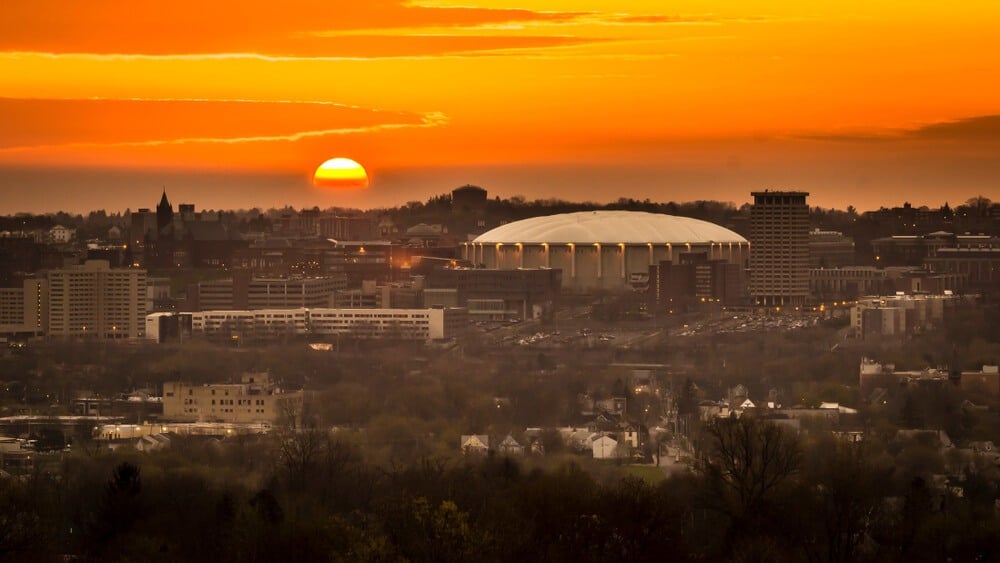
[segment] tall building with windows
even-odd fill
[[[47,304],[48,296],[47,282],[42,279],[26,279],[17,287],[0,287],[0,336],[19,338],[32,337],[44,335],[47,329],[48,321],[48,308]]]
[[[47,275],[49,290],[48,308],[49,326],[49,335],[55,337],[79,337],[109,339],[135,339],[144,337],[146,309],[146,270],[132,268],[112,269],[106,260],[90,260],[81,266],[50,270]]]
[[[808,192],[765,191],[751,193],[755,201],[751,207],[749,264],[750,270],[749,295],[757,306],[794,306],[803,304],[809,293],[809,208],[806,202]]]

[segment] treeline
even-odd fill
[[[877,444],[851,444],[825,439],[803,441],[777,427],[750,418],[721,420],[705,429],[706,454],[693,471],[654,484],[624,475],[619,465],[589,466],[585,460],[520,461],[498,457],[452,461],[426,459],[403,466],[374,464],[349,442],[316,429],[255,442],[245,439],[200,442],[175,438],[171,449],[152,454],[76,452],[58,470],[0,482],[0,560],[9,561],[185,561],[385,561],[390,562],[506,561],[599,562],[620,561],[986,561],[1000,557],[995,539],[1000,527],[995,508],[998,481],[996,465],[976,464],[960,472],[961,482],[943,487],[929,474],[898,473]]]

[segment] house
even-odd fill
[[[159,434],[151,434],[145,435],[137,439],[134,443],[135,449],[142,452],[150,452],[169,447],[171,441],[169,437],[161,433]]]
[[[591,432],[606,432],[616,430],[618,426],[618,421],[606,414],[602,413],[599,414],[587,424],[587,429]]]
[[[626,398],[619,396],[606,399],[595,401],[595,409],[612,415],[622,415],[626,409]]]
[[[498,453],[505,456],[515,457],[516,456],[523,456],[525,448],[515,440],[511,434],[508,434],[500,443],[497,448]]]
[[[488,454],[489,450],[489,439],[488,435],[462,435],[460,441],[460,448],[464,455],[484,456]]]
[[[527,450],[530,455],[545,455],[545,447],[540,438],[530,438],[529,441]]]
[[[747,388],[742,384],[738,384],[728,390],[727,398],[730,404],[738,404],[743,401],[738,400],[749,396],[749,392]]]
[[[706,400],[700,402],[698,406],[700,419],[707,422],[713,418],[728,418],[731,414],[728,402],[722,401],[716,401]]]
[[[75,235],[75,229],[71,229],[61,225],[56,225],[50,229],[49,236],[54,243],[69,243]]]
[[[606,435],[601,435],[591,441],[591,445],[594,459],[615,459],[621,457],[618,445],[618,441],[611,437]]]
[[[0,470],[11,475],[23,475],[31,473],[34,468],[34,457],[35,452],[30,448],[29,443],[25,440],[10,437],[0,436]]]
[[[532,455],[545,455],[545,448],[542,439],[542,429],[538,427],[530,427],[525,429],[523,436],[526,444],[526,452]]]
[[[639,427],[630,424],[623,427],[621,434],[623,443],[627,445],[631,448],[636,449],[640,447],[641,441],[640,437],[641,433]]]
[[[579,452],[590,451],[591,447],[593,432],[585,428],[569,427],[562,427],[557,429],[563,441],[571,450]]]

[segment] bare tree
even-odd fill
[[[706,503],[708,508],[720,512],[728,522],[724,540],[727,551],[731,554],[738,549],[745,549],[748,541],[760,543],[772,528],[768,523],[778,518],[780,501],[784,486],[791,484],[793,476],[798,472],[801,460],[801,451],[796,440],[781,428],[767,421],[745,415],[739,418],[718,419],[707,426],[708,452],[701,465],[706,481]]]
[[[328,441],[327,432],[315,429],[309,429],[289,434],[282,439],[280,451],[280,460],[287,474],[289,482],[293,488],[304,488],[320,461]]]

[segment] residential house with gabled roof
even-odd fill
[[[619,423],[618,417],[614,417],[604,413],[601,413],[596,416],[587,423],[587,429],[591,432],[604,432],[617,430]]]
[[[464,455],[483,456],[489,454],[489,435],[462,435],[460,441],[460,449]]]
[[[617,440],[610,436],[606,435],[600,435],[591,441],[591,446],[594,459],[615,459],[624,456]]]
[[[525,448],[518,441],[514,439],[512,435],[508,434],[500,443],[497,447],[497,452],[501,455],[512,457],[516,457],[523,456]]]
[[[167,435],[160,433],[156,434],[147,434],[135,440],[134,445],[136,450],[143,452],[150,452],[169,447],[171,440]]]
[[[638,449],[642,443],[641,436],[642,434],[640,426],[629,424],[624,424],[620,432],[622,443],[633,449]]]

